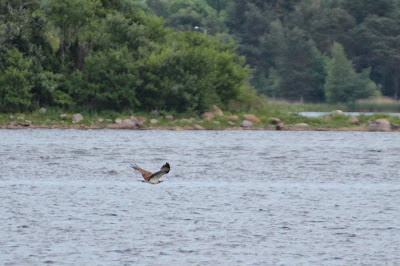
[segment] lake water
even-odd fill
[[[292,265],[296,264],[321,265],[400,265],[400,133],[340,132],[215,131],[205,131],[43,130],[0,130],[0,265],[64,264],[87,265],[193,265]],[[140,174],[132,170],[128,164],[134,161],[143,168],[153,172],[168,160],[172,169],[159,185],[142,183]]]

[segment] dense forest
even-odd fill
[[[0,112],[29,111],[40,106],[83,107],[93,111],[106,110],[126,110],[144,111],[155,109],[181,112],[206,110],[211,104],[233,108],[253,103],[256,92],[272,98],[311,102],[346,103],[369,97],[383,95],[398,99],[400,94],[400,0],[205,0],[0,0]]]

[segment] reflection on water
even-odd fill
[[[174,264],[317,264],[400,264],[400,218],[399,133],[339,132],[201,131],[125,131],[109,130],[93,131],[63,130],[0,130],[0,254],[4,264],[141,264],[159,265]],[[165,182],[157,186],[139,182],[142,177],[128,166],[133,160],[143,168],[154,171],[167,161],[171,164],[171,172],[163,178]]]

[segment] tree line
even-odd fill
[[[165,18],[166,24],[177,29],[189,29],[195,25],[207,28],[210,34],[232,36],[238,45],[238,52],[246,57],[246,61],[253,69],[250,81],[259,93],[272,97],[313,102],[350,102],[370,96],[382,95],[400,99],[400,56],[400,0],[382,0],[378,1],[364,0],[220,0],[146,0],[147,4],[154,13]]]
[[[165,26],[163,19],[145,12],[145,4],[141,1],[95,0],[46,0],[42,1],[22,0],[0,0],[0,112],[14,112],[34,109],[40,106],[58,106],[68,108],[78,108],[83,107],[91,111],[112,110],[121,111],[125,110],[144,111],[155,109],[181,112],[206,110],[212,103],[225,106],[233,102],[241,102],[251,93],[247,81],[251,70],[246,66],[244,58],[236,53],[236,47],[232,39],[220,40],[219,38],[194,31],[177,31]]]
[[[238,106],[232,103],[250,103],[254,97],[248,83],[260,94],[273,98],[312,102],[353,102],[359,99],[382,95],[398,99],[400,95],[400,22],[400,0],[229,0],[0,0],[0,110],[4,112],[33,109],[39,106],[86,107],[93,111],[111,109],[119,111],[126,109],[141,110],[162,109],[180,112],[205,110],[212,104]]]

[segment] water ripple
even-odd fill
[[[2,130],[0,149],[0,219],[2,263],[18,265],[46,264],[171,265],[203,264],[208,265],[248,265],[339,264],[343,265],[376,264],[400,265],[400,180],[398,170],[398,153],[400,149],[392,146],[398,142],[398,133],[336,132],[264,132],[260,131],[222,132],[125,131],[111,130],[93,131],[63,130]],[[155,186],[142,183],[140,174],[134,172],[128,165],[134,161],[147,170],[156,171],[167,161],[171,164],[171,172],[163,178],[165,182]]]

